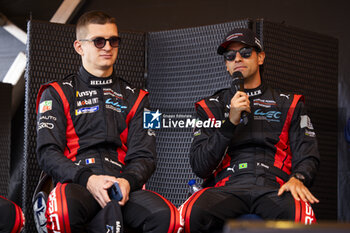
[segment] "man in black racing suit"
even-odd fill
[[[317,171],[319,164],[319,155],[314,130],[309,117],[307,116],[303,100],[303,96],[274,90],[264,84],[261,80],[259,66],[263,64],[265,56],[259,41],[255,34],[250,29],[237,29],[229,32],[218,49],[218,53],[224,56],[227,70],[231,75],[239,71],[243,76],[245,91],[236,91],[239,87],[221,90],[211,96],[196,103],[197,117],[203,121],[210,119],[224,122],[219,128],[196,128],[194,132],[194,138],[191,149],[190,162],[194,173],[205,180],[203,185],[205,188],[192,195],[184,204],[180,210],[181,215],[185,223],[185,232],[214,232],[221,231],[226,220],[237,218],[245,214],[255,214],[264,219],[283,219],[310,224],[316,221],[311,204],[319,202],[308,190]],[[247,114],[248,123],[244,125],[240,116],[244,110]]]
[[[75,50],[81,55],[83,64],[78,73],[67,77],[60,82],[53,82],[43,85],[39,91],[37,103],[37,152],[39,164],[44,171],[51,176],[57,184],[48,197],[46,213],[48,232],[123,232],[124,226],[142,232],[177,232],[176,227],[179,219],[176,208],[166,199],[154,192],[141,189],[155,170],[155,137],[154,132],[143,128],[143,113],[149,106],[147,95],[146,91],[131,87],[127,82],[116,76],[113,67],[117,54],[120,40],[114,19],[102,12],[93,11],[82,15],[77,24],[77,39],[74,43]],[[119,185],[122,195],[122,200],[112,200],[107,191],[116,181]]]

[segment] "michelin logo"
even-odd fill
[[[99,110],[99,106],[98,105],[96,106],[83,108],[77,109],[75,111],[75,115],[77,116],[82,114],[93,113],[98,111]]]

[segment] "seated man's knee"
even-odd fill
[[[302,201],[295,201],[295,222],[299,222],[307,225],[316,223],[316,218],[314,212],[310,203]]]
[[[74,232],[80,232],[89,220],[91,220],[100,208],[93,198],[91,194],[83,187],[79,185],[75,184],[58,184],[51,192],[48,198],[46,214],[47,222],[47,227],[49,230],[53,230],[61,232],[66,232],[68,228]]]

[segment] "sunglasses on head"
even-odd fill
[[[231,61],[235,60],[237,52],[239,52],[240,56],[244,58],[249,58],[252,54],[253,48],[251,47],[244,47],[239,50],[232,50],[226,51],[223,55],[225,60],[230,61]]]
[[[119,47],[121,40],[121,38],[116,36],[113,36],[108,39],[106,39],[102,37],[98,37],[94,39],[82,39],[79,41],[90,41],[94,42],[95,47],[100,49],[104,47],[106,45],[106,41],[109,41],[111,47],[115,48]]]

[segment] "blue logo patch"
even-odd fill
[[[111,109],[118,112],[124,112],[124,109],[128,108],[126,107],[128,106],[124,106],[119,103],[119,101],[113,102],[112,98],[108,98],[110,99],[107,99],[105,103],[106,103],[106,108]]]
[[[156,112],[152,111],[144,111],[143,118],[143,128],[146,129],[159,129],[161,126],[161,114],[158,109]]]
[[[280,122],[281,111],[269,111],[265,112],[260,109],[257,109],[254,113],[254,119],[257,120],[265,120],[269,121]]]
[[[79,115],[84,114],[97,112],[99,110],[99,106],[98,105],[96,106],[83,108],[77,109],[76,108],[75,115]]]

